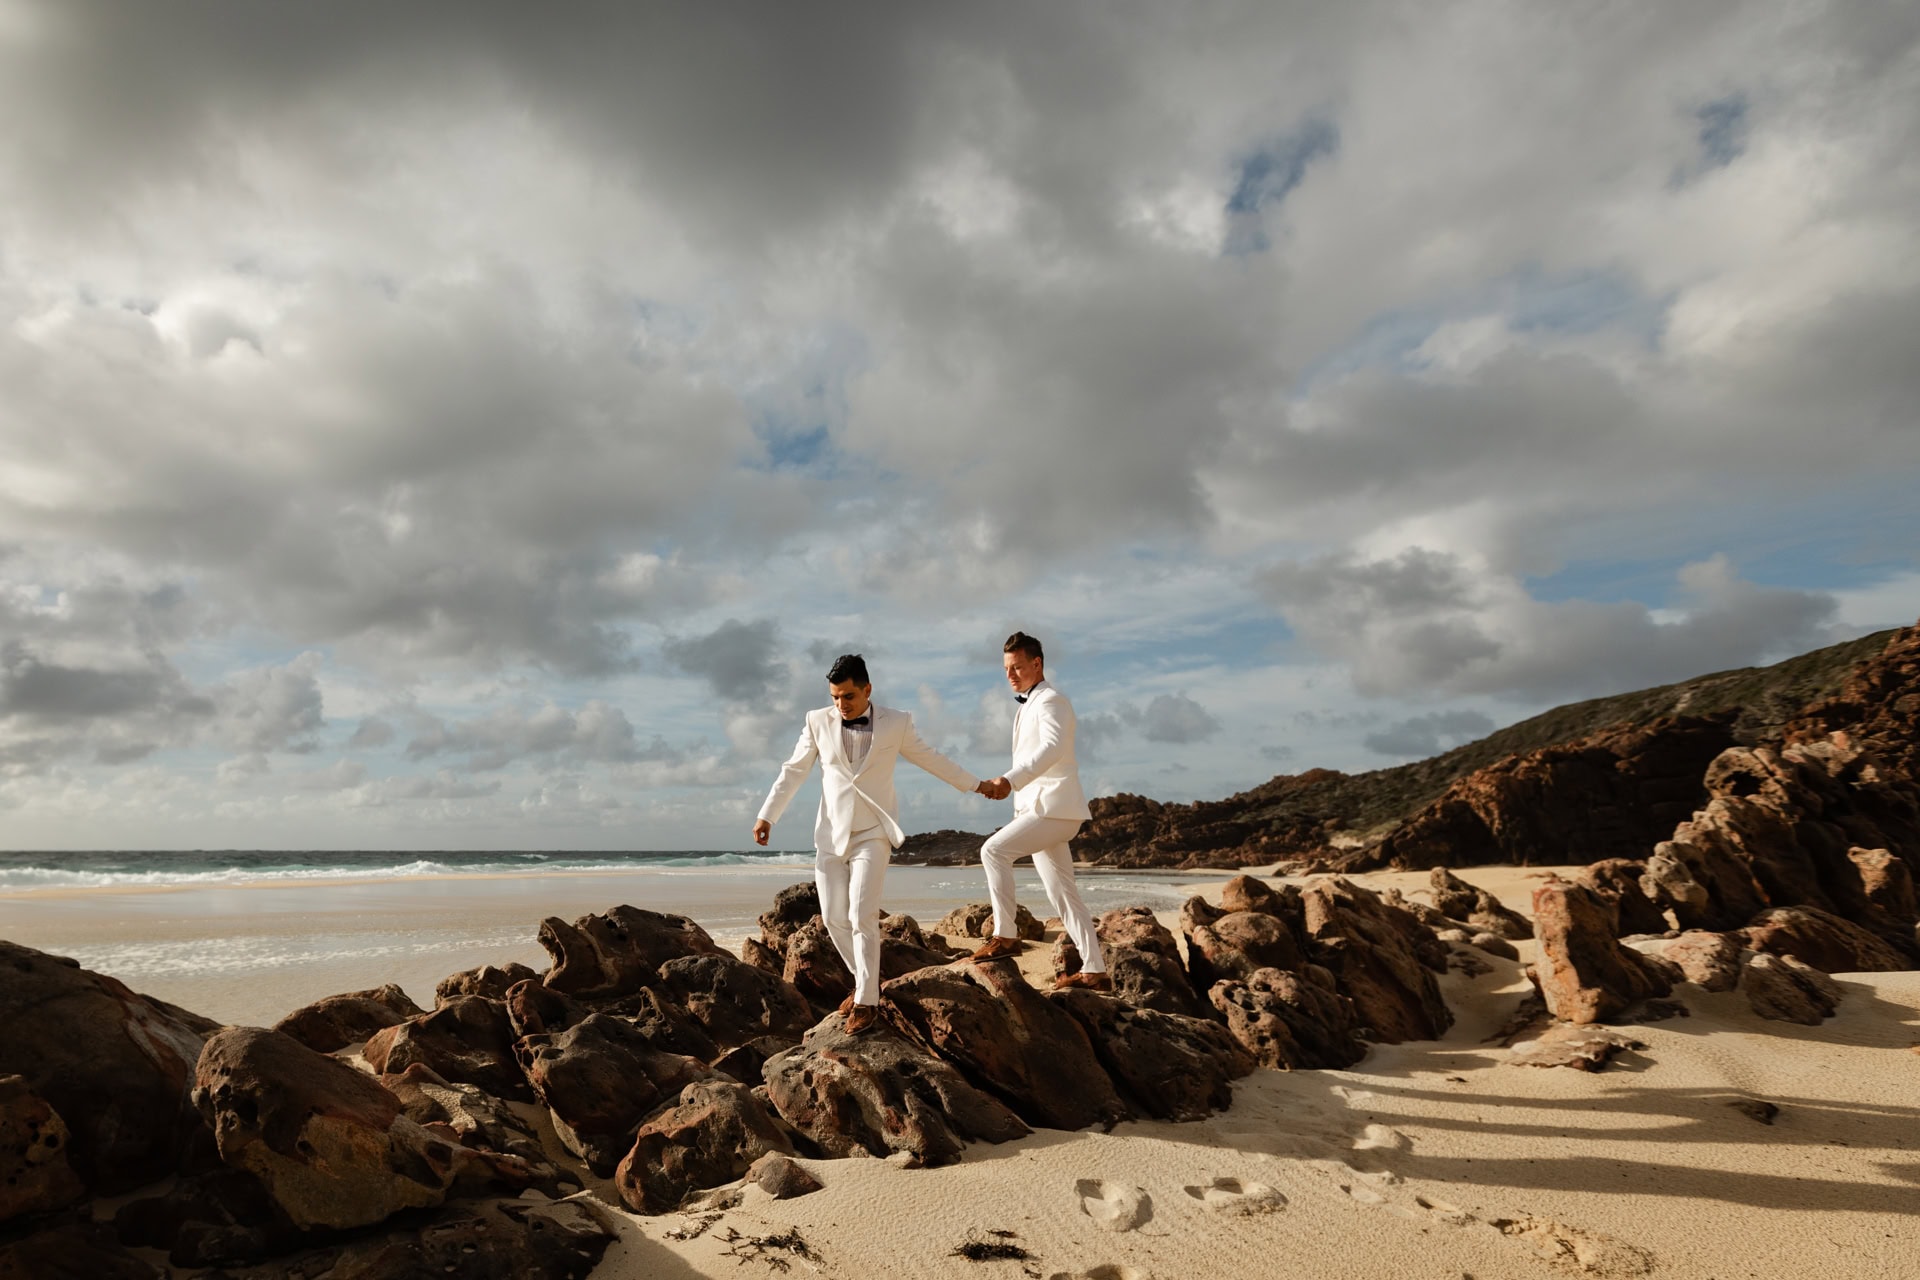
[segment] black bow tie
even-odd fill
[[[1023,704],[1027,702],[1029,695],[1023,694],[1018,694],[1014,696],[1017,703]]]
[[[867,726],[870,725],[870,716],[866,715],[852,718],[843,718],[843,727]]]

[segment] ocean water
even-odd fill
[[[544,969],[549,959],[536,940],[540,920],[553,915],[566,920],[624,904],[690,916],[722,945],[736,951],[781,888],[812,880],[810,852],[511,853],[455,851],[429,853],[240,851],[0,853],[0,938],[67,956],[141,990],[229,1022],[267,1023],[320,996],[394,982],[427,1007],[439,978],[482,964],[515,961]],[[952,907],[986,899],[982,869],[894,866],[888,871],[884,906],[932,926]],[[1080,871],[1078,885],[1093,912],[1134,904],[1170,910],[1190,896],[1193,873]],[[1037,877],[1024,865],[1016,873],[1020,901],[1038,916],[1051,914]]]

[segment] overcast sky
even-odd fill
[[[911,710],[929,737],[983,776],[1007,765],[1000,640],[1030,630],[1080,713],[1082,771],[1094,791],[1212,799],[1315,765],[1362,771],[1429,755],[1557,703],[1774,659],[1920,614],[1920,10],[1908,0],[1843,4],[1186,3],[630,5],[0,2],[0,818],[6,847],[737,848],[835,653],[863,650],[881,702]],[[990,830],[1002,809],[915,775],[905,825]],[[810,800],[774,842],[808,844]]]

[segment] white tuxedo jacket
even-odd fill
[[[791,757],[786,761],[757,817],[770,823],[777,822],[811,771],[816,759],[821,763],[823,787],[815,831],[816,848],[822,853],[844,855],[848,850],[858,800],[863,800],[877,814],[890,845],[896,848],[906,839],[897,819],[897,799],[893,779],[895,763],[902,757],[961,791],[975,791],[980,780],[926,743],[919,735],[908,712],[872,704],[870,708],[872,740],[867,756],[856,770],[845,754],[839,709],[833,705],[809,712]]]
[[[1067,698],[1043,679],[1029,691],[1026,702],[1017,707],[1012,738],[1012,766],[1004,775],[1014,789],[1015,812],[1054,818],[1087,820],[1092,816],[1079,777],[1075,752],[1076,716]]]

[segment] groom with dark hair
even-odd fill
[[[878,913],[885,873],[892,850],[904,842],[893,781],[894,764],[902,757],[959,790],[991,795],[991,788],[922,740],[908,712],[871,703],[872,686],[861,654],[838,657],[827,674],[832,705],[808,713],[792,755],[783,766],[752,828],[756,844],[766,846],[772,829],[818,760],[822,770],[822,797],[815,825],[815,877],[824,922],[835,946],[854,978],[854,992],[841,1007],[849,1034],[864,1032],[877,1021],[880,982]]]

